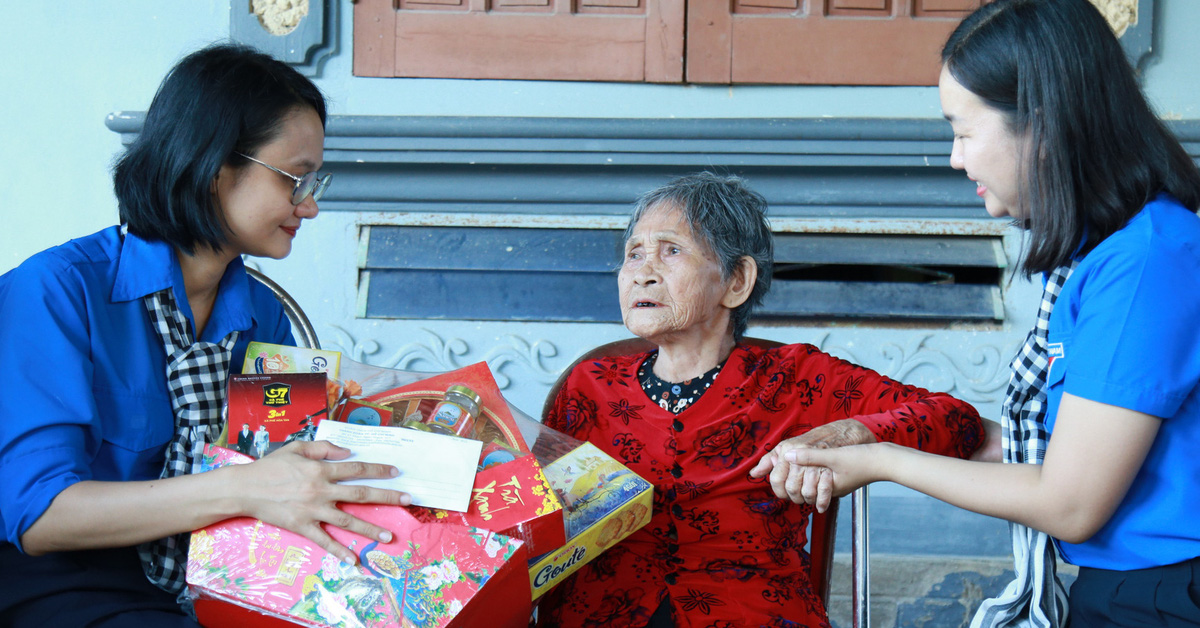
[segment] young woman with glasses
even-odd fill
[[[295,531],[352,564],[355,556],[321,529],[330,524],[388,542],[390,532],[341,512],[336,502],[407,504],[411,498],[400,492],[338,485],[342,479],[392,477],[396,469],[385,465],[334,465],[350,453],[324,442],[295,443],[250,464],[191,475],[201,447],[219,433],[225,381],[232,366],[241,365],[248,341],[294,344],[287,317],[270,292],[247,276],[240,256],[286,257],[303,222],[314,217],[331,175],[321,175],[326,108],[323,94],[308,80],[283,63],[247,48],[223,45],[206,48],[184,58],[165,78],[148,111],[142,132],[114,169],[121,224],[41,252],[0,278],[0,364],[6,365],[7,380],[0,406],[0,512],[0,623],[9,626],[172,626],[197,625],[175,599],[183,587],[188,532],[227,518],[246,515]]]

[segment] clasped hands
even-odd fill
[[[871,454],[885,453],[889,445],[877,445],[873,447],[854,447],[837,451],[818,451],[877,443],[876,438],[865,425],[855,419],[844,419],[817,427],[804,434],[781,442],[760,460],[750,473],[752,477],[759,478],[769,475],[773,492],[779,499],[789,499],[795,503],[813,505],[818,512],[825,512],[834,497],[839,497],[880,478],[878,470],[871,467],[884,463]],[[998,423],[984,419],[984,442],[969,459],[976,461],[1001,463],[1001,429]]]
[[[752,477],[759,478],[769,475],[772,490],[778,498],[791,500],[795,503],[813,505],[818,512],[825,512],[833,498],[848,491],[835,495],[839,487],[835,486],[835,475],[828,467],[799,464],[791,461],[795,454],[787,456],[788,451],[800,449],[826,449],[873,443],[877,441],[871,431],[862,423],[854,419],[843,419],[819,426],[799,436],[782,441],[763,457],[750,472]]]

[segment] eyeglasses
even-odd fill
[[[295,182],[291,197],[291,203],[298,206],[311,194],[314,201],[319,201],[329,186],[332,176],[329,172],[322,176],[315,172],[308,172],[301,177],[297,177],[293,175],[243,153],[237,152],[236,154],[291,179]]]

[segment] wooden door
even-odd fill
[[[358,0],[354,9],[354,74],[363,76],[674,82],[683,81],[684,0]]]
[[[688,0],[686,74],[687,82],[867,85],[935,85],[938,77],[940,48],[962,18],[983,4],[983,0]]]

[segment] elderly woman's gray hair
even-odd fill
[[[767,203],[763,197],[749,188],[744,180],[735,176],[721,176],[706,171],[680,177],[641,196],[637,201],[625,234],[626,241],[630,238],[637,223],[648,211],[662,204],[673,204],[681,210],[698,239],[706,244],[719,262],[723,281],[729,279],[744,255],[750,257],[757,266],[757,278],[749,298],[732,312],[734,338],[740,340],[745,333],[752,310],[761,304],[770,287],[773,264],[773,241],[769,224],[766,217]]]

